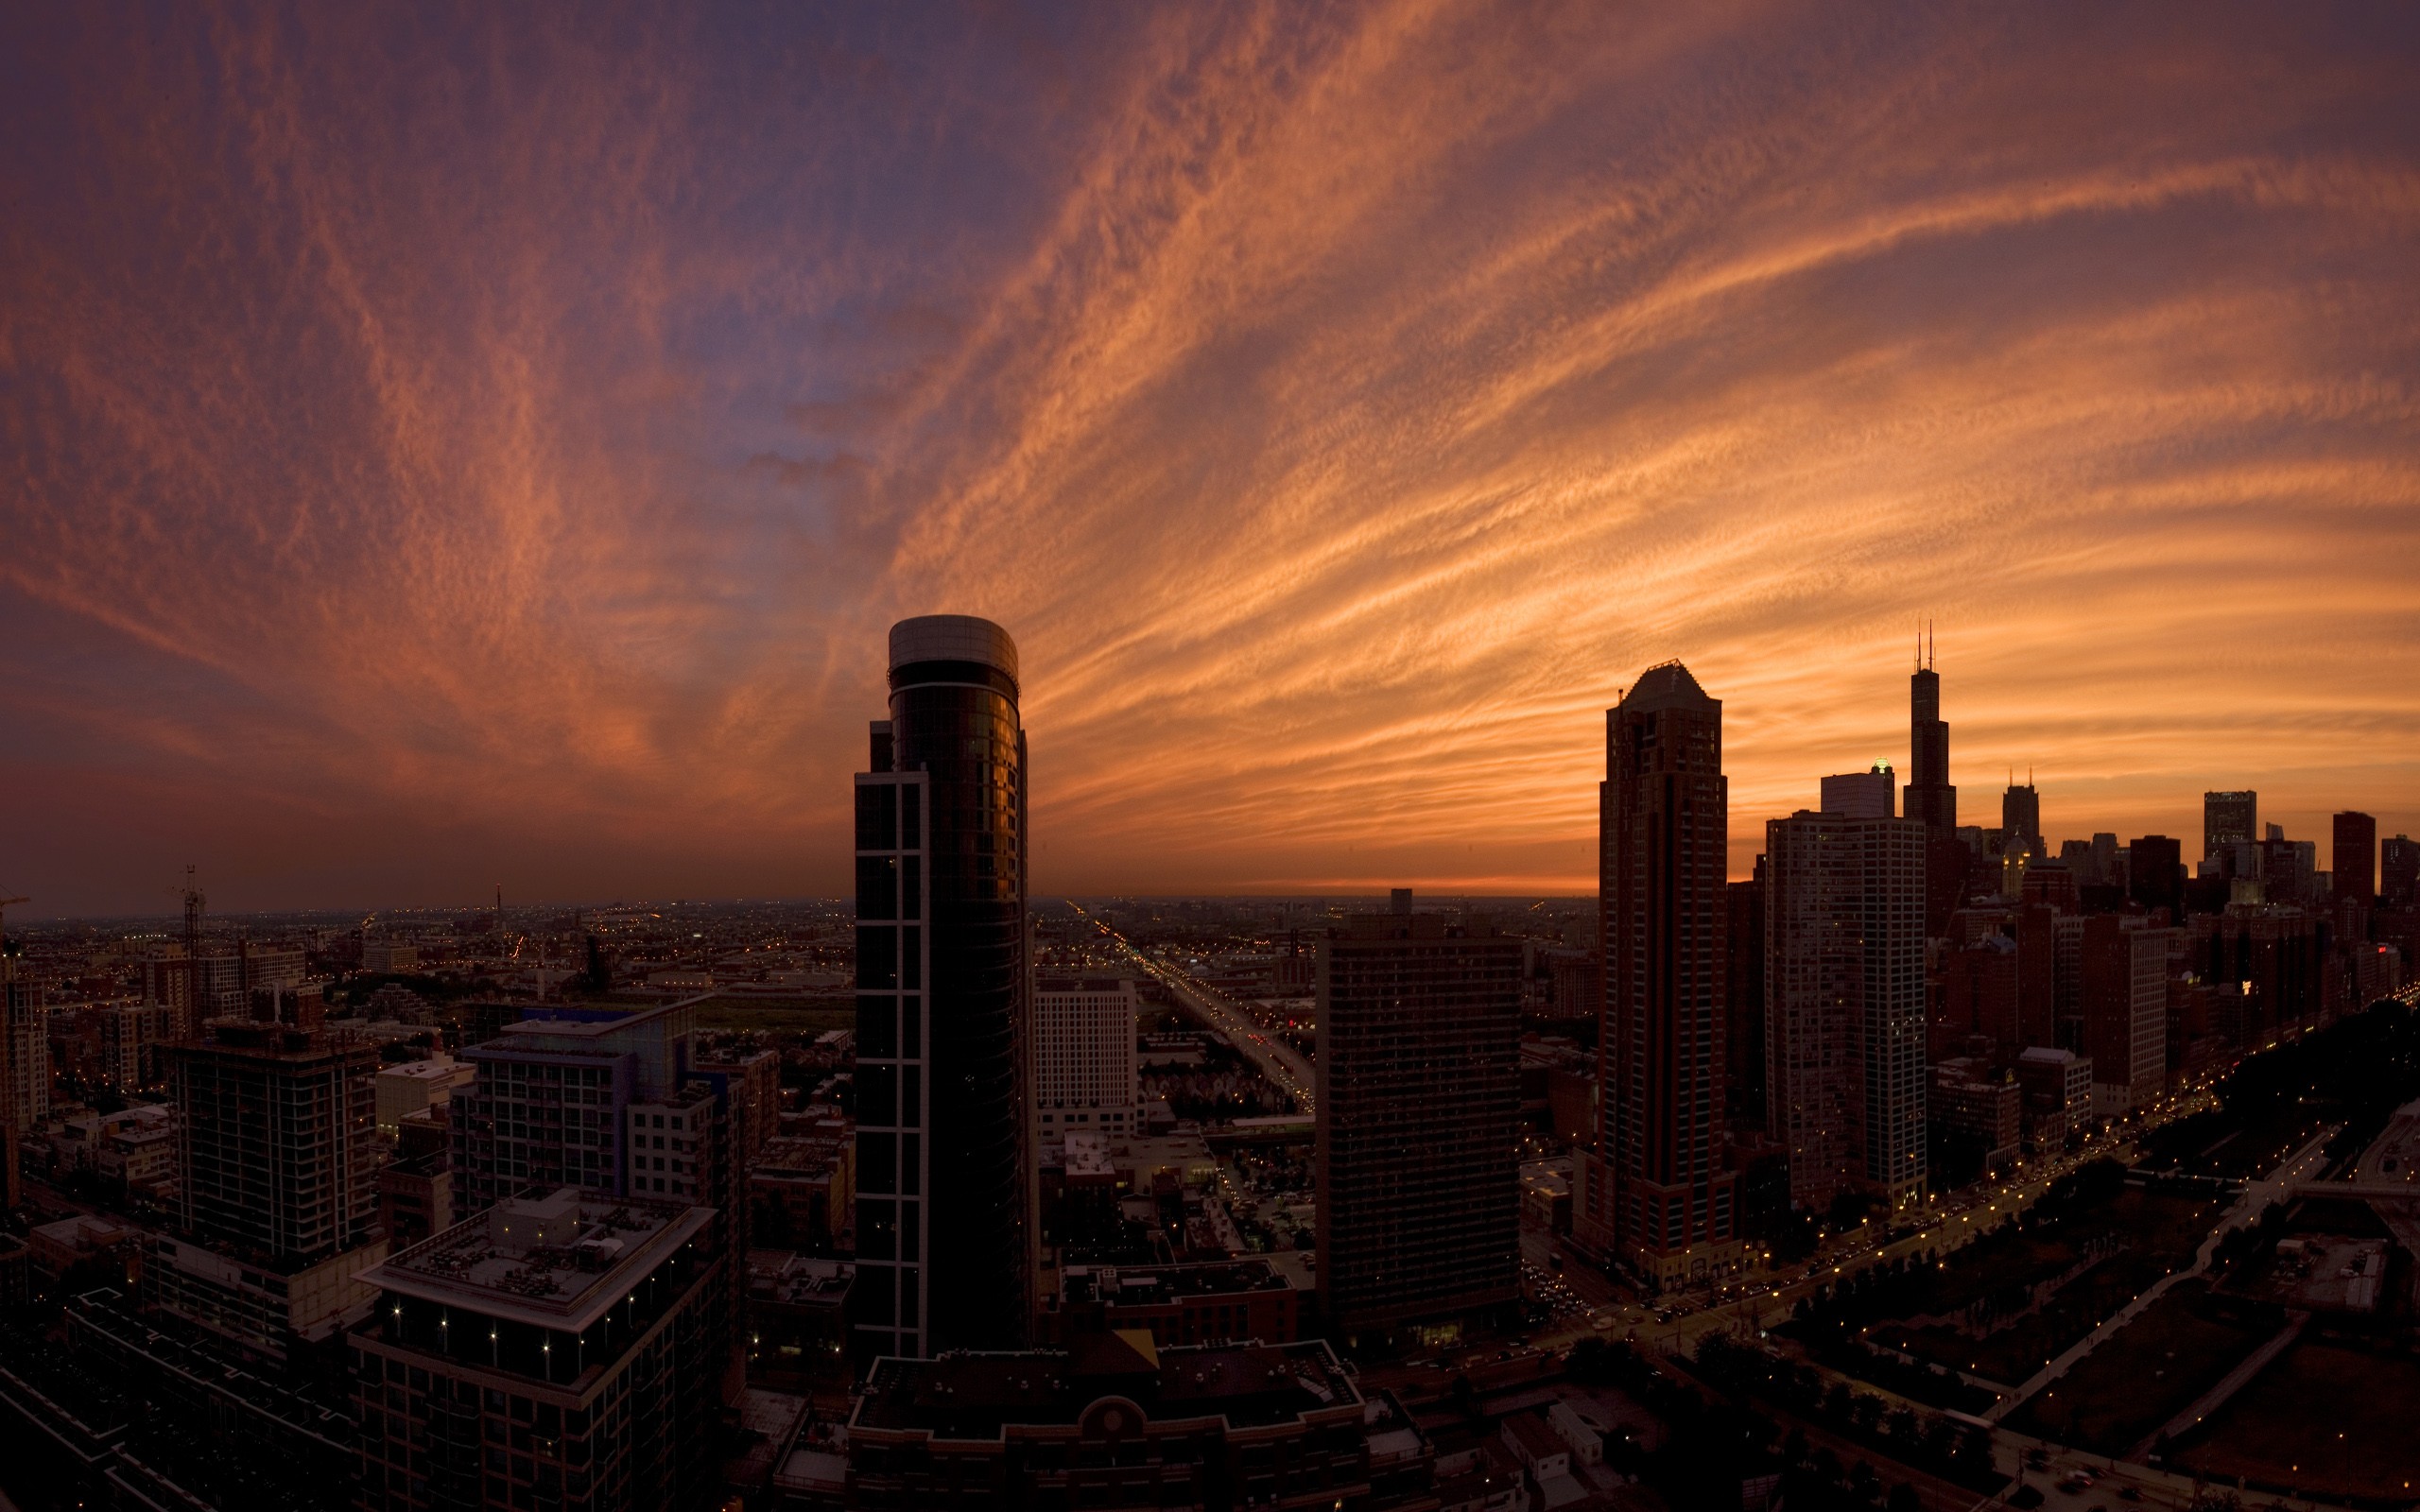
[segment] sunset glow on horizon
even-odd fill
[[[2420,832],[2420,16],[2397,9],[1490,6],[749,9],[684,18],[495,9],[190,16],[78,8],[0,18],[0,884],[36,898],[22,917],[161,912],[189,861],[219,909],[552,900],[847,894],[850,785],[883,702],[885,628],[906,614],[983,614],[1020,644],[1036,893],[1594,892],[1606,707],[1650,664],[1679,658],[1723,706],[1734,875],[1824,774],[1906,762],[1913,627],[1931,620],[1966,821],[1997,824],[2002,784],[2031,770],[2049,838],[2169,833],[2197,861],[2204,789],[2257,788],[2262,816],[2327,850],[2333,810]]]

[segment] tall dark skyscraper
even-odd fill
[[[2217,790],[2204,792],[2204,860],[2231,858],[2231,847],[2251,844],[2258,840],[2257,793],[2252,790]]]
[[[870,770],[856,777],[858,1062],[856,1346],[860,1354],[925,1357],[950,1349],[1020,1348],[1028,1332],[1030,1226],[1026,1099],[1029,1014],[1026,925],[1026,743],[1019,717],[1018,653],[1009,633],[985,619],[943,615],[902,620],[890,632],[890,718],[872,725]]]
[[[1721,769],[1721,708],[1676,661],[1649,669],[1608,714],[1608,776],[1600,790],[1600,912],[1607,964],[1607,998],[1599,1050],[1601,1095],[1598,1149],[1583,1159],[1574,1233],[1582,1245],[1609,1253],[1653,1284],[1668,1286],[1732,1269],[1738,1261],[1734,1174],[1723,1168],[1727,922],[1727,784]]]
[[[1949,782],[1949,728],[1941,716],[1940,679],[1928,655],[1911,676],[1911,730],[1910,780],[1905,788],[1904,816],[1923,822],[1934,833],[1954,833],[1958,826],[1957,788]]]
[[[1926,930],[1935,937],[1946,933],[1949,919],[1962,900],[1971,857],[1967,844],[1959,836],[1957,789],[1949,781],[1949,727],[1941,717],[1941,686],[1927,639],[1911,679],[1910,781],[1905,787],[1903,816],[1922,823],[1926,831],[1925,860]]]
[[[1318,945],[1317,1145],[1319,1282],[1325,1316],[1346,1337],[1455,1329],[1466,1320],[1495,1321],[1518,1299],[1521,940],[1410,909],[1409,894],[1399,893],[1395,912],[1350,919]]]
[[[2377,902],[2377,825],[2374,816],[2353,810],[2333,815],[2331,878],[2333,896],[2338,899],[2352,899],[2370,905]]]
[[[2420,843],[2406,835],[2399,834],[2383,842],[2380,856],[2380,901],[2391,908],[2409,908],[2420,902]]]
[[[2022,784],[2010,783],[2004,794],[2002,805],[2003,851],[2016,849],[2020,840],[2031,853],[2038,855],[2044,851],[2041,831],[2039,795],[2029,775],[2029,782]]]

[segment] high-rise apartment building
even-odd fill
[[[1768,1072],[1772,1136],[1789,1144],[1792,1200],[1803,1207],[1825,1207],[1843,1188],[1868,1192],[1899,1208],[1921,1199],[1926,1177],[1925,828],[1913,819],[1857,818],[1803,811],[1768,824]]]
[[[169,1051],[170,1093],[181,1119],[181,1217],[185,1228],[206,1241],[271,1258],[316,1260],[361,1246],[373,1235],[376,1218],[375,1076],[379,1063],[375,1047],[285,1023],[223,1021],[211,1026],[202,1040]]]
[[[1720,707],[1676,661],[1649,669],[1607,714],[1607,778],[1600,789],[1600,911],[1607,963],[1607,999],[1599,1049],[1599,1125],[1596,1148],[1578,1161],[1573,1231],[1580,1244],[1614,1257],[1651,1284],[1669,1285],[1735,1268],[1738,1260],[1735,1173],[1724,1169],[1721,1086],[1726,1058],[1727,784],[1721,769]]]
[[[462,1052],[476,1073],[474,1082],[453,1093],[451,1129],[456,1211],[472,1216],[506,1197],[567,1186],[619,1194],[673,1195],[672,1182],[690,1173],[666,1166],[638,1165],[630,1115],[633,1106],[655,1108],[693,1079],[694,999],[638,1012],[548,1006],[538,1016],[505,1024],[497,1035]],[[688,1164],[691,1153],[667,1149],[667,1156]]]
[[[1520,941],[1410,909],[1407,895],[1393,913],[1352,919],[1317,946],[1316,1156],[1319,1280],[1323,1310],[1331,1326],[1349,1338],[1445,1329],[1501,1312],[1518,1299]]]
[[[2411,908],[2420,903],[2420,843],[2404,834],[2398,834],[2382,842],[2380,849],[2380,902],[2390,908]]]
[[[713,1211],[677,1202],[563,1190],[539,1197],[510,1197],[367,1273],[381,1292],[372,1315],[350,1333],[361,1448],[360,1504],[381,1512],[549,1507],[600,1512],[720,1505],[719,1379],[726,1369],[731,1257],[720,1246]]]
[[[1045,978],[1034,983],[1033,999],[1038,1131],[1045,1140],[1074,1128],[1122,1136],[1133,1133],[1140,1113],[1134,988],[1131,980]]]
[[[2377,820],[2370,815],[2354,810],[2334,814],[2331,863],[2332,890],[2334,898],[2355,900],[2366,905],[2377,902],[2376,864],[2378,850]]]
[[[364,1314],[375,1293],[363,1275],[386,1257],[388,1245],[378,1228],[374,1075],[379,1060],[372,1045],[335,1040],[308,1022],[223,1019],[205,1026],[200,1039],[167,1049],[169,1096],[179,1114],[180,1234],[150,1243],[141,1280],[145,1301],[276,1358],[284,1358],[298,1339],[320,1341]]]
[[[1766,982],[1765,972],[1767,858],[1759,855],[1751,879],[1726,885],[1727,912],[1725,992],[1727,1005],[1724,1039],[1727,1064],[1726,1118],[1734,1131],[1767,1128]],[[1601,1013],[1602,996],[1600,974],[1597,1008]]]
[[[2166,929],[2142,927],[2139,918],[2099,914],[2084,919],[2081,983],[2084,1026],[2084,1052],[2093,1061],[2096,1111],[2107,1116],[2145,1107],[2163,1092],[2166,1076],[2167,966],[2171,934]]]
[[[1031,1055],[1026,924],[1026,739],[1020,724],[1017,647],[1002,627],[976,617],[923,616],[893,625],[890,638],[890,718],[872,725],[870,771],[856,775],[857,1221],[855,1345],[860,1356],[921,1357],[949,1349],[1015,1349],[1028,1333],[1036,1177],[1026,1102]]]
[[[12,1131],[19,1134],[40,1131],[49,1119],[51,1069],[47,1015],[43,986],[19,974],[13,958],[0,965],[0,1112]]]
[[[268,988],[297,989],[302,986],[305,973],[305,952],[291,947],[256,947],[240,938],[232,949],[190,959],[197,1019],[243,1014],[250,1009],[253,991]]]
[[[2204,792],[2204,860],[2232,865],[2234,847],[2252,844],[2259,838],[2256,790],[2219,790]]]

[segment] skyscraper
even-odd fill
[[[2168,908],[2171,922],[2183,915],[2181,844],[2177,839],[2161,835],[2136,837],[2128,848],[2128,899],[2147,909]]]
[[[1911,728],[1910,781],[1906,787],[1905,816],[1922,821],[1930,833],[1954,833],[1957,827],[1957,788],[1949,782],[1949,728],[1941,717],[1940,679],[1927,656],[1926,664],[1918,666],[1911,678]]]
[[[2366,905],[2377,902],[2376,863],[2378,850],[2377,821],[2373,816],[2356,811],[2344,811],[2333,816],[2333,843],[2331,860],[2332,892],[2336,899],[2353,899]]]
[[[1650,668],[1607,714],[1607,779],[1600,788],[1600,908],[1607,960],[1607,1000],[1599,1050],[1601,1093],[1598,1147],[1580,1161],[1574,1235],[1582,1245],[1611,1255],[1652,1285],[1672,1285],[1728,1270],[1737,1263],[1734,1174],[1723,1169],[1721,1102],[1726,960],[1727,784],[1721,769],[1720,708],[1678,662]]]
[[[2204,860],[2229,864],[2233,858],[2232,847],[2252,844],[2259,838],[2256,792],[2252,790],[2216,790],[2204,792]]]
[[[376,1050],[367,1043],[332,1043],[323,1032],[282,1023],[222,1019],[209,1027],[206,1040],[170,1051],[170,1091],[181,1122],[181,1214],[184,1227],[205,1240],[279,1259],[317,1261],[364,1244],[371,1238],[376,1215],[375,1097]]]
[[[1870,1193],[1896,1208],[1921,1198],[1926,1177],[1926,1005],[1924,908],[1924,826],[1913,818],[1858,818],[1802,811],[1768,824],[1768,1052],[1772,1134],[1789,1145],[1791,1198],[1805,1207],[1825,1207],[1843,1188]]]
[[[16,971],[16,961],[10,960],[0,966],[0,1113],[13,1133],[39,1132],[49,1118],[50,1044],[43,989],[39,982],[26,979]]]
[[[2380,902],[2393,908],[2411,908],[2420,900],[2420,844],[2403,833],[2382,842],[2380,864]]]
[[[1926,831],[1926,930],[1931,936],[1946,934],[1950,918],[1963,899],[1972,855],[1967,842],[1959,834],[1957,790],[1949,782],[1949,727],[1941,717],[1941,682],[1927,646],[1920,651],[1920,663],[1911,676],[1910,713],[1910,779],[1905,789],[1904,816],[1923,823]]]
[[[2039,855],[2044,851],[2040,820],[2039,794],[2030,777],[2026,784],[2011,783],[2005,791],[2002,805],[2003,851],[2014,850],[2022,842],[2029,854]]]
[[[966,616],[929,616],[900,621],[890,632],[890,718],[872,725],[870,770],[856,777],[858,1061],[856,1347],[860,1354],[923,1357],[949,1349],[1016,1349],[1028,1333],[1032,1196],[1026,1093],[1030,1057],[1026,904],[1026,742],[1019,719],[1017,647],[1000,626]]]
[[[144,1301],[284,1359],[297,1339],[319,1341],[365,1314],[375,1295],[364,1274],[387,1256],[388,1243],[378,1231],[374,1078],[379,1057],[367,1043],[334,1043],[300,1011],[291,1022],[219,1019],[205,1025],[201,1039],[168,1049],[169,1094],[180,1115],[181,1236],[156,1238],[147,1246],[142,1280]]]
[[[1492,1317],[1518,1299],[1520,941],[1410,908],[1407,895],[1394,912],[1353,918],[1318,945],[1316,1152],[1319,1281],[1323,1310],[1332,1326],[1349,1337],[1440,1329]]]

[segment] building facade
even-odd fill
[[[1520,983],[1523,942],[1410,909],[1409,894],[1398,894],[1398,913],[1354,918],[1319,944],[1315,1111],[1319,1282],[1329,1325],[1348,1335],[1457,1332],[1464,1321],[1494,1317],[1517,1299]]]
[[[2114,1116],[2148,1106],[2161,1095],[2166,1084],[2167,973],[2170,931],[2142,926],[2139,918],[2102,914],[2086,919],[2083,935],[2083,991],[2085,1026],[2084,1051],[2094,1065],[2096,1111]]]
[[[2377,863],[2378,849],[2377,826],[2374,816],[2355,811],[2335,813],[2332,822],[2331,877],[2333,896],[2340,900],[2353,900],[2366,906],[2377,902]]]
[[[2259,837],[2257,793],[2253,790],[2225,790],[2204,792],[2204,862],[2214,862],[2231,868],[2236,847],[2253,845]]]
[[[1031,1053],[1026,922],[1026,739],[1020,722],[1017,648],[1000,627],[970,616],[926,616],[895,624],[890,636],[890,717],[872,726],[870,771],[856,775],[857,1272],[853,1294],[861,1356],[918,1357],[950,1348],[1011,1349],[1024,1342],[1030,1312],[1036,1170],[1028,1108]]]
[[[317,1261],[366,1245],[376,1230],[376,1159],[373,1079],[379,1058],[373,1046],[332,1040],[321,1031],[246,1021],[221,1021],[208,1026],[203,1040],[170,1051],[170,1088],[182,1132],[180,1173],[182,1226],[205,1242],[266,1257]]]
[[[722,1319],[731,1313],[729,1257],[717,1247],[712,1211],[677,1203],[562,1191],[541,1198],[510,1198],[392,1259],[368,1275],[380,1291],[375,1310],[349,1334],[361,1447],[361,1506],[385,1512],[553,1507],[571,1512],[719,1505],[718,1380],[728,1366]]]
[[[1043,978],[1033,987],[1039,1135],[1046,1140],[1072,1127],[1105,1129],[1116,1137],[1133,1133],[1139,1114],[1135,988],[1130,980]]]
[[[1804,1207],[1826,1206],[1844,1186],[1875,1194],[1895,1209],[1920,1200],[1926,1182],[1925,828],[1917,819],[1855,818],[1803,812],[1768,824],[1768,1076],[1776,1115],[1771,1132],[1789,1144],[1792,1198]]]
[[[1607,779],[1600,788],[1600,934],[1607,953],[1607,1000],[1599,1048],[1600,1121],[1596,1148],[1575,1163],[1575,1240],[1627,1265],[1652,1285],[1669,1285],[1735,1268],[1739,1260],[1734,1173],[1724,1166],[1722,1103],[1726,985],[1727,783],[1722,774],[1720,707],[1679,662],[1646,671],[1607,716]]]

